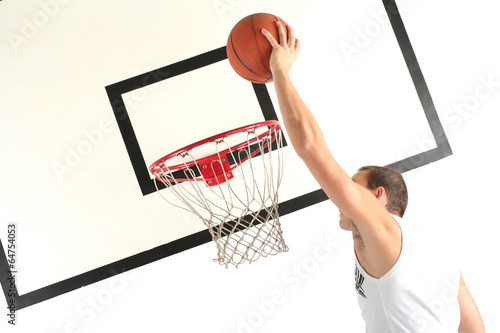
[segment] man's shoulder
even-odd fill
[[[379,278],[383,276],[395,265],[399,258],[402,250],[402,230],[399,223],[396,219],[392,219],[393,224],[391,230],[386,230],[374,228],[373,230],[367,231],[363,234],[353,230],[354,249],[359,263],[369,275],[375,278]],[[392,214],[387,217],[392,218]]]

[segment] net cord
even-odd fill
[[[278,190],[281,184],[283,172],[283,142],[281,130],[268,126],[268,135],[256,142],[252,137],[257,136],[256,129],[246,131],[247,146],[234,152],[224,138],[213,143],[219,160],[212,161],[210,166],[215,174],[214,163],[221,163],[221,151],[227,151],[235,163],[247,157],[246,161],[232,170],[235,174],[233,179],[228,179],[228,174],[224,174],[224,181],[220,183],[216,177],[216,186],[209,186],[201,179],[197,178],[192,166],[196,159],[189,151],[183,154],[183,169],[186,181],[180,182],[172,176],[172,171],[166,165],[162,165],[162,172],[155,175],[155,185],[162,198],[169,204],[194,214],[200,218],[208,228],[218,249],[218,259],[213,259],[226,267],[230,264],[237,266],[246,261],[251,263],[261,257],[289,251],[282,237],[281,227],[278,217]],[[250,151],[251,142],[258,145],[258,154],[253,157]],[[159,189],[157,181],[161,181],[169,191],[165,194]],[[198,175],[202,174],[199,164],[194,163]],[[243,188],[235,188],[232,183],[243,184]],[[259,167],[263,171],[259,173],[255,170]],[[272,149],[273,140],[276,149]]]

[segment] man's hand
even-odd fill
[[[268,40],[273,48],[270,60],[270,65],[273,76],[282,75],[288,75],[289,71],[296,60],[300,49],[300,44],[299,40],[295,38],[294,32],[290,25],[288,25],[288,39],[285,29],[281,23],[277,20],[276,24],[278,29],[279,44],[269,31],[262,29],[262,33]]]

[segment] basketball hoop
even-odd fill
[[[278,190],[283,174],[282,155],[283,141],[281,127],[278,121],[266,121],[228,131],[197,142],[168,154],[151,165],[150,170],[155,177],[155,186],[164,200],[177,207],[188,211],[196,215],[204,222],[217,246],[218,258],[213,260],[226,267],[230,264],[237,266],[246,261],[251,263],[259,258],[289,251],[283,239],[281,227],[278,217]],[[158,185],[158,180],[171,192],[163,194]]]

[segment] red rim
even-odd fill
[[[191,150],[204,144],[219,141],[232,135],[243,132],[247,132],[262,127],[266,126],[275,130],[280,131],[281,127],[278,121],[271,120],[273,121],[266,121],[244,126],[228,131],[221,133],[199,141],[174,151],[159,159],[150,166],[151,173],[156,176],[159,173],[165,171],[165,167],[160,166],[173,157],[185,155]],[[247,141],[234,145],[218,154],[225,154],[230,151],[234,151],[240,149],[261,139],[268,136],[268,131]],[[167,166],[166,168],[170,173],[183,168],[192,166],[196,164],[196,160],[195,160],[173,166]],[[231,169],[234,169],[235,167],[248,159],[248,157],[234,165]],[[266,146],[275,141],[276,137],[274,136]]]

